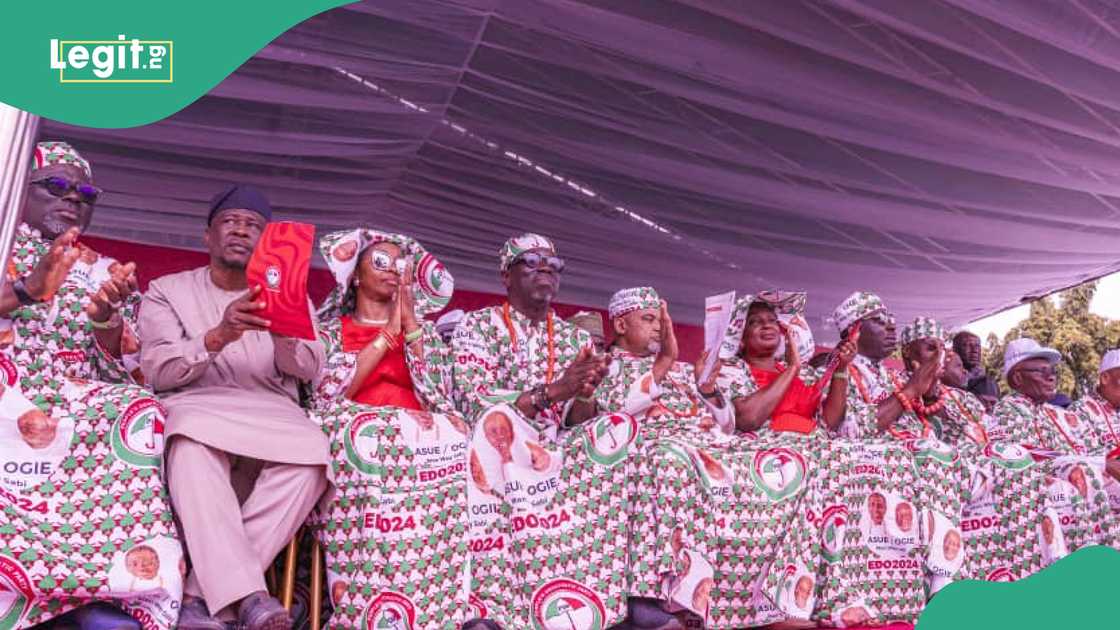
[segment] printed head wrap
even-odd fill
[[[854,323],[863,319],[877,315],[889,315],[881,299],[876,295],[869,292],[858,291],[852,294],[847,298],[835,309],[832,318],[839,332],[843,333]]]
[[[437,312],[448,304],[454,289],[454,279],[442,264],[411,237],[364,228],[329,233],[320,239],[320,250],[338,286],[332,292],[320,310],[320,315],[325,318],[347,313],[352,310],[354,297],[351,287],[351,281],[363,252],[369,247],[380,242],[390,242],[400,247],[402,260],[411,261],[413,273],[412,282],[416,314],[420,317]]]
[[[719,357],[724,360],[738,356],[746,326],[747,319],[751,305],[757,303],[763,303],[771,307],[782,323],[791,328],[797,340],[798,352],[803,361],[807,362],[815,353],[815,344],[812,333],[804,316],[807,294],[803,292],[770,290],[741,296],[734,303],[729,324],[720,348]],[[785,352],[785,340],[783,339],[774,356],[783,356]]]
[[[68,164],[76,166],[85,172],[86,176],[92,178],[92,172],[89,162],[80,155],[70,144],[60,141],[45,141],[37,144],[32,157],[31,170],[37,170],[55,164]]]
[[[636,310],[645,309],[660,309],[661,300],[655,289],[651,287],[636,287],[617,291],[610,299],[608,311],[611,320]]]
[[[936,338],[945,341],[946,337],[946,332],[939,322],[931,318],[925,317],[918,317],[902,328],[899,334],[899,340],[900,346],[904,348],[911,343],[918,340],[928,338]]]
[[[534,249],[547,249],[552,255],[556,255],[556,249],[554,243],[546,237],[531,233],[527,233],[509,239],[503,245],[500,251],[500,271],[507,271],[512,264],[515,258],[526,251]]]

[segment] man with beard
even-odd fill
[[[239,623],[251,630],[285,630],[292,626],[287,611],[266,592],[263,571],[291,538],[326,488],[330,459],[327,439],[298,405],[297,385],[317,377],[325,353],[320,342],[298,340],[269,333],[270,322],[256,314],[265,304],[258,299],[261,288],[247,286],[246,267],[272,211],[265,195],[251,186],[233,185],[217,195],[211,203],[204,239],[210,254],[210,265],[153,280],[142,304],[140,327],[142,367],[149,383],[163,398],[168,409],[166,466],[171,498],[182,527],[194,566],[184,588],[186,596],[178,628],[218,630],[224,626],[213,615],[232,618],[236,604]],[[234,488],[253,488],[243,502]]]
[[[139,458],[120,457],[118,429],[144,409],[146,419],[160,418],[159,405],[148,391],[136,386],[126,362],[136,349],[121,342],[131,331],[139,298],[134,263],[122,264],[99,254],[78,240],[89,226],[103,191],[95,185],[90,163],[69,144],[52,140],[35,146],[20,217],[0,290],[0,320],[6,330],[0,348],[0,360],[9,372],[8,394],[27,403],[9,427],[13,441],[0,445],[0,458],[9,463],[22,449],[33,449],[37,461],[55,460],[49,482],[24,488],[19,503],[43,508],[27,512],[13,501],[0,518],[0,546],[22,548],[24,556],[48,559],[26,567],[36,605],[23,621],[29,627],[49,620],[61,611],[99,599],[129,599],[109,588],[110,553],[99,545],[88,545],[91,530],[126,547],[154,536],[172,534],[169,507],[164,503],[158,460],[156,421],[136,425],[128,438],[149,441],[152,451]],[[138,622],[112,606],[86,606],[71,615],[82,628],[138,628]],[[55,562],[66,562],[68,580],[84,585],[78,594],[57,587]],[[174,606],[174,595],[165,592],[150,599],[159,605]],[[52,535],[25,542],[26,531],[54,531]],[[118,502],[123,487],[138,500],[122,505]],[[104,522],[103,506],[114,504],[114,519]],[[89,484],[90,479],[119,479],[116,484]],[[74,430],[80,432],[81,440],[70,440]]]
[[[878,296],[865,292],[855,292],[839,305],[832,316],[843,341],[855,338],[858,353],[848,370],[849,380],[847,414],[839,429],[840,435],[851,438],[868,437],[885,434],[903,438],[923,433],[923,429],[907,411],[906,402],[927,395],[935,384],[940,364],[940,357],[929,357],[915,368],[905,383],[882,362],[894,352],[898,343],[894,320]]]
[[[1021,338],[1009,342],[1004,354],[1004,374],[1012,392],[1000,400],[992,412],[993,424],[988,436],[994,439],[1029,444],[1059,452],[1082,454],[1086,452],[1086,441],[1082,424],[1074,413],[1048,403],[1055,397],[1057,379],[1056,366],[1062,356],[1057,350],[1040,346],[1034,339]]]
[[[703,356],[693,365],[677,361],[678,347],[667,305],[652,287],[639,287],[616,292],[609,302],[609,315],[615,338],[611,351],[611,365],[609,374],[597,392],[598,408],[611,412],[622,411],[636,415],[656,404],[659,412],[655,417],[647,416],[645,426],[656,420],[655,426],[668,421],[667,430],[673,432],[685,426],[709,432],[717,427],[725,433],[732,432],[734,424],[733,410],[723,399],[716,382],[717,370],[703,383],[697,383],[705,361]]]

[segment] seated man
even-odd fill
[[[1115,478],[1120,479],[1120,349],[1114,349],[1107,352],[1101,361],[1099,369],[1099,379],[1097,387],[1074,403],[1070,410],[1077,414],[1083,426],[1087,449],[1094,452],[1103,451],[1108,454],[1107,466],[1109,474]],[[1120,488],[1110,488],[1110,494],[1120,495]],[[1120,500],[1116,500],[1117,507],[1120,507]]]
[[[898,439],[909,439],[927,436],[931,431],[930,426],[913,413],[907,413],[906,403],[930,395],[936,388],[937,373],[940,366],[936,356],[929,356],[905,379],[885,366],[883,360],[895,352],[898,343],[894,318],[888,313],[879,296],[865,292],[855,292],[838,306],[833,317],[843,340],[855,339],[858,353],[848,370],[849,377],[847,416],[839,430],[840,435],[847,438],[894,437]]]
[[[929,389],[918,398],[906,399],[904,414],[911,414],[938,439],[953,445],[967,440],[982,447],[987,441],[984,425],[986,419],[982,403],[971,393],[944,383],[947,373],[951,381],[954,375],[958,377],[955,384],[960,385],[963,380],[963,366],[957,354],[951,351],[946,355],[944,349],[945,332],[940,323],[930,318],[919,317],[902,329],[900,336],[904,364],[906,368],[905,376],[896,380],[896,385],[921,369],[921,365],[931,362],[943,367],[941,377],[933,381]]]
[[[330,457],[327,439],[298,405],[297,385],[314,379],[324,361],[321,342],[297,340],[268,333],[270,322],[254,314],[265,305],[257,300],[261,287],[247,287],[246,266],[272,211],[266,197],[251,186],[233,185],[213,199],[204,236],[210,255],[210,265],[153,280],[143,302],[140,319],[141,365],[148,382],[162,397],[168,409],[167,473],[170,492],[193,565],[185,587],[186,599],[178,628],[219,630],[224,625],[210,614],[232,617],[231,605],[239,603],[237,620],[249,630],[279,630],[292,627],[286,610],[266,593],[263,571],[295,533],[328,486]],[[243,502],[234,487],[243,488],[252,470],[260,472]]]
[[[500,274],[507,291],[506,303],[467,313],[452,339],[454,400],[474,430],[468,460],[472,542],[472,599],[477,599],[489,619],[507,628],[525,628],[546,623],[529,615],[544,614],[540,607],[531,612],[529,602],[569,587],[574,579],[609,604],[603,610],[603,628],[618,622],[625,612],[625,599],[609,562],[596,562],[596,558],[624,557],[629,523],[620,516],[626,504],[626,478],[624,465],[609,466],[593,460],[624,458],[634,433],[604,436],[608,443],[584,448],[586,428],[573,426],[593,418],[597,412],[592,394],[606,372],[605,357],[594,353],[589,335],[559,318],[552,308],[565,264],[552,241],[540,235],[528,234],[509,239],[500,250]],[[544,518],[555,527],[516,527],[529,516]],[[607,416],[592,425],[606,433],[612,426]],[[613,488],[589,498],[586,487]]]
[[[172,628],[175,622],[182,587],[178,567],[182,557],[159,472],[164,416],[159,403],[130,377],[137,349],[132,324],[138,299],[133,263],[121,264],[78,243],[79,236],[89,225],[101,190],[93,185],[90,164],[65,142],[43,142],[35,150],[27,191],[0,297],[0,421],[6,439],[0,440],[0,456],[5,464],[0,479],[5,507],[0,519],[0,564],[9,579],[4,606],[8,627],[26,627],[49,620],[89,601],[109,600],[160,628]],[[138,622],[118,609],[107,605],[81,608],[63,621],[101,630],[141,627]],[[127,553],[136,548],[150,548],[158,561],[150,582],[129,582]]]
[[[1056,367],[1062,356],[1057,350],[1040,346],[1037,341],[1027,338],[1012,340],[1004,351],[1004,375],[1012,392],[999,401],[992,412],[993,425],[989,432],[990,439],[1023,443],[1055,451],[1085,454],[1088,441],[1083,426],[1076,414],[1048,403],[1055,397],[1057,381]]]

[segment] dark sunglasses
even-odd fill
[[[546,265],[550,267],[557,273],[563,272],[565,265],[565,260],[556,256],[547,256],[532,252],[526,252],[516,257],[511,264],[515,265],[522,262],[528,269],[535,270],[540,268]]]
[[[56,176],[31,181],[30,183],[41,186],[49,192],[53,196],[61,198],[65,196],[72,190],[77,192],[82,202],[91,204],[96,202],[103,190],[93,185],[74,181],[66,177]]]

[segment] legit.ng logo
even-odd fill
[[[127,39],[122,33],[114,40],[50,40],[50,70],[58,70],[60,83],[173,83],[173,40],[142,40],[135,38]]]

